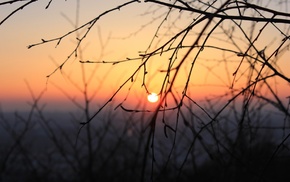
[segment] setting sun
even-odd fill
[[[159,101],[157,100],[159,99],[157,94],[155,93],[150,93],[147,97],[148,101],[152,103]]]

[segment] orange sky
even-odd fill
[[[48,88],[44,96],[44,100],[55,100],[52,98],[63,98],[63,94],[51,84],[47,82],[46,76],[52,72],[56,67],[55,63],[61,64],[74,48],[75,44],[73,44],[74,37],[70,37],[65,40],[55,49],[56,42],[27,49],[27,46],[34,43],[39,42],[41,38],[47,39],[62,35],[73,28],[73,27],[63,15],[65,15],[75,22],[76,10],[75,2],[58,2],[51,4],[51,8],[44,10],[45,4],[38,3],[21,11],[12,17],[1,26],[0,31],[0,52],[1,56],[0,67],[1,67],[0,78],[1,88],[0,101],[2,109],[19,109],[23,108],[25,102],[30,100],[30,94],[24,80],[28,82],[36,95],[46,88]],[[102,18],[83,45],[84,45],[83,52],[83,59],[96,59],[100,58],[102,52],[99,50],[98,29],[101,26],[100,30],[105,42],[109,35],[116,27],[120,27],[120,31],[124,32],[130,30],[130,27],[122,26],[115,23],[116,19],[128,18],[128,14],[117,12],[114,16],[110,16]],[[109,60],[117,60],[129,55],[136,56],[136,52],[144,45],[136,46],[128,50],[121,40],[116,40],[113,47],[110,41],[110,47],[105,49],[104,53]],[[102,12],[110,7],[114,7],[114,4],[102,3],[97,4],[91,1],[80,5],[80,24],[91,19],[97,14]],[[71,58],[62,71],[66,74],[70,74],[75,82],[81,82],[79,58],[75,60]],[[70,92],[73,96],[79,94],[65,77],[58,71],[48,80],[54,83],[63,86],[65,90],[71,89]],[[100,65],[97,75],[100,79],[108,71],[109,65]],[[116,76],[111,79],[120,78],[119,83],[122,81],[120,76],[115,72],[122,74],[128,70],[115,70],[113,69]],[[108,93],[112,93],[110,84],[104,84],[103,92]],[[3,12],[1,8],[1,17],[6,16],[10,9]],[[95,65],[88,65],[87,74],[89,74],[91,69]],[[115,32],[111,35],[118,37],[124,35]],[[114,83],[110,79],[107,83]],[[136,23],[132,17],[132,23]],[[134,24],[127,24],[134,27]],[[136,11],[134,16],[138,16]],[[96,11],[95,7],[99,7]],[[124,74],[122,80],[125,79]],[[117,17],[121,14],[123,16]]]
[[[27,108],[27,102],[31,101],[31,96],[24,80],[27,80],[35,95],[39,95],[42,90],[46,90],[41,103],[47,103],[47,108],[59,110],[66,108],[73,109],[69,101],[55,85],[59,86],[62,90],[73,98],[81,98],[81,92],[75,87],[82,87],[82,70],[79,59],[97,61],[104,60],[108,61],[121,60],[127,57],[132,58],[138,56],[138,52],[146,49],[156,29],[157,22],[146,27],[136,34],[126,39],[121,39],[139,30],[141,26],[152,20],[139,15],[151,5],[137,4],[129,8],[125,8],[101,19],[83,43],[81,48],[82,54],[76,59],[70,59],[64,67],[62,74],[58,71],[50,77],[48,83],[46,76],[54,70],[56,65],[62,63],[74,48],[75,37],[71,36],[63,40],[59,46],[55,48],[56,42],[50,43],[27,49],[28,45],[39,42],[42,38],[49,39],[62,35],[73,28],[63,14],[67,16],[70,20],[75,21],[75,1],[53,2],[48,10],[44,10],[45,4],[37,3],[21,11],[12,17],[0,27],[0,84],[0,105],[3,111],[21,110]],[[218,55],[222,56],[221,52],[206,48],[200,56],[200,61],[195,65],[189,92],[194,95],[194,98],[199,99],[219,92],[223,93],[233,78],[225,78],[224,65],[207,67],[208,62],[216,59]],[[111,66],[111,64],[98,64],[92,80],[89,85],[89,94],[97,90],[95,97],[99,104],[106,102],[125,80],[138,68],[140,61],[132,61]],[[166,69],[167,57],[155,58],[148,63],[147,85],[150,92],[159,92],[161,86],[160,84],[164,77],[164,73],[157,72],[161,69]],[[108,3],[88,1],[80,5],[80,23],[84,23],[105,10],[115,5]],[[124,99],[130,88],[130,96],[127,101],[134,101],[142,98],[146,99],[146,91],[141,88],[142,82],[142,71],[132,86],[129,82],[120,92],[116,98],[120,102]],[[190,67],[184,67],[176,83],[175,92],[181,94]],[[281,67],[286,75],[290,77],[289,70],[290,64],[286,57],[290,56],[288,52],[280,61]],[[96,64],[86,64],[84,67],[87,80],[95,68]],[[283,82],[279,85],[280,93],[284,96],[289,95],[289,86]],[[268,45],[272,38],[268,39],[269,34],[273,37],[271,28],[263,35],[265,42],[260,42],[261,46]],[[107,37],[112,36],[103,52],[100,45],[99,31],[101,34],[103,43],[106,43]],[[233,73],[237,66],[238,62],[229,65],[229,72]],[[1,18],[9,13],[9,9],[0,10]],[[61,103],[66,107],[55,108]],[[221,43],[217,40],[211,40],[217,44]],[[208,72],[210,67],[214,72]],[[73,84],[69,81],[73,79]]]

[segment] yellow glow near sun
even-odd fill
[[[157,94],[155,93],[150,93],[147,97],[148,101],[152,103],[157,102],[159,98]]]

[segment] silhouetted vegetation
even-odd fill
[[[24,113],[0,113],[0,181],[227,181],[284,181],[290,179],[289,167],[290,163],[290,123],[289,70],[285,67],[289,52],[290,15],[288,11],[289,5],[287,1],[259,1],[209,0],[205,2],[185,0],[169,1],[147,0],[143,2],[134,0],[123,2],[97,15],[86,23],[80,24],[78,18],[75,22],[67,18],[72,25],[72,30],[57,37],[49,39],[40,38],[40,42],[28,45],[29,49],[49,43],[55,43],[56,49],[65,39],[74,38],[74,48],[52,72],[47,75],[48,84],[55,86],[78,109],[69,113],[47,113],[41,99],[45,91],[36,96],[32,88],[27,84],[31,95],[30,112]],[[141,15],[146,21],[137,31],[133,30],[129,37],[136,35],[148,27],[155,29],[147,46],[134,57],[117,58],[113,61],[105,59],[105,50],[113,38],[104,38],[99,28],[99,43],[101,47],[95,60],[88,60],[83,51],[83,43],[95,27],[99,20],[116,12],[122,13],[123,9],[137,4],[146,6]],[[129,76],[118,82],[108,99],[100,103],[96,93],[106,84],[106,77],[117,77],[110,71],[102,78],[98,78],[96,73],[106,64],[122,69],[121,64],[128,64]],[[158,77],[157,82],[160,100],[153,109],[148,107],[144,100],[135,97],[132,91],[137,87],[147,94],[151,93],[153,80]],[[14,9],[0,21],[1,26],[11,17],[37,1],[10,0],[0,3],[0,8],[15,5]],[[80,99],[75,99],[68,90],[49,80],[60,70],[62,75],[79,93]],[[79,59],[81,80],[78,84],[64,68],[71,59]],[[126,93],[121,100],[116,99],[124,89]],[[49,0],[45,9],[50,8],[55,1]],[[81,1],[77,0],[76,15]],[[131,63],[137,63],[138,67],[132,67]],[[202,91],[201,98],[197,96]]]

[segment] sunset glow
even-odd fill
[[[254,1],[214,0],[199,1],[187,0],[174,1],[168,0],[147,0],[143,1],[129,0],[85,1],[77,0],[67,1],[7,0],[0,2],[0,139],[1,153],[0,157],[1,177],[7,181],[76,181],[146,181],[150,180],[173,181],[208,181],[216,178],[217,182],[234,181],[264,180],[284,182],[289,175],[290,155],[289,151],[290,145],[290,49],[290,2],[281,0]]]
[[[0,104],[3,110],[23,109],[23,107],[32,97],[24,81],[28,82],[37,97],[45,88],[45,93],[40,101],[47,103],[46,109],[50,106],[52,102],[61,102],[65,103],[76,98],[84,98],[82,89],[87,88],[86,93],[93,98],[91,102],[100,104],[99,100],[109,100],[120,87],[120,85],[124,85],[113,99],[117,103],[125,99],[128,104],[148,101],[152,103],[159,101],[157,93],[147,94],[147,90],[158,90],[163,87],[165,82],[173,85],[171,90],[175,97],[181,97],[186,83],[186,95],[198,100],[224,94],[230,91],[232,84],[234,89],[243,88],[245,83],[249,81],[247,76],[248,64],[239,65],[242,58],[232,51],[224,51],[224,48],[235,51],[240,49],[232,46],[227,42],[220,41],[221,38],[227,41],[228,37],[213,36],[207,40],[205,48],[199,54],[193,68],[191,68],[192,62],[199,51],[198,47],[192,50],[189,56],[180,67],[178,75],[174,76],[175,69],[188,50],[187,47],[178,50],[178,56],[166,46],[161,54],[153,54],[144,66],[140,66],[140,62],[133,59],[148,48],[147,52],[154,51],[153,46],[162,45],[168,37],[161,38],[156,35],[152,45],[150,45],[160,21],[150,23],[152,17],[138,16],[147,4],[138,3],[103,17],[82,42],[82,46],[78,48],[79,52],[76,57],[71,56],[61,70],[55,71],[48,80],[46,76],[52,73],[58,65],[62,64],[75,48],[77,35],[73,33],[63,39],[58,46],[56,40],[27,50],[27,46],[45,40],[61,36],[74,28],[75,16],[77,4],[73,1],[65,2],[59,1],[57,6],[53,6],[45,10],[31,7],[31,11],[25,8],[20,16],[14,16],[2,25],[0,31],[1,42],[0,47],[1,58],[0,65],[1,69],[0,76]],[[79,24],[93,18],[98,14],[116,6],[112,3],[92,2],[81,3],[79,8],[80,16]],[[270,26],[265,29],[256,42],[258,48],[262,49],[267,45],[266,53],[270,55],[279,46],[280,42],[274,43],[274,37],[278,36],[277,41],[281,35],[277,30],[277,35],[275,27]],[[281,65],[278,69],[288,77],[290,76],[288,71],[289,65],[288,59],[290,52],[283,55],[279,54],[279,61]],[[172,33],[176,33],[187,26],[193,20],[184,14],[183,18],[173,23],[178,29],[171,29]],[[276,86],[282,99],[289,96],[289,87],[281,78],[270,83],[282,82]],[[192,33],[191,37],[182,41],[182,45],[191,45],[199,26]],[[219,27],[216,31],[221,31],[221,28],[235,26],[229,21],[224,21],[224,27]],[[32,10],[43,18],[31,18]],[[94,63],[80,65],[79,60],[95,62]],[[2,9],[3,16],[9,14],[9,9]],[[162,36],[167,30],[167,26],[158,33]],[[245,46],[243,41],[237,39],[237,45]],[[138,95],[140,99],[130,98],[133,93]],[[239,66],[239,71],[234,78],[233,74]],[[115,24],[110,22],[122,22],[122,26]],[[167,62],[173,57],[177,57],[173,62]],[[237,30],[235,36],[242,37]],[[213,45],[218,45],[223,49],[217,49]],[[99,12],[95,12],[95,7],[99,7]],[[177,12],[172,17],[182,15]],[[13,31],[21,27],[21,32]],[[46,6],[46,2],[42,2],[42,7]],[[170,65],[172,70],[166,73]],[[163,10],[158,10],[161,16]],[[149,24],[143,28],[139,31],[145,24]],[[131,82],[125,82],[130,78]],[[267,90],[266,86],[261,88]],[[24,17],[26,21],[22,22]]]
[[[158,101],[159,99],[158,95],[155,93],[150,93],[147,97],[148,101],[152,103],[154,103]]]

